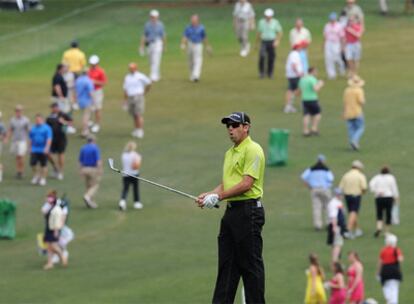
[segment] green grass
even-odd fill
[[[264,229],[267,299],[269,303],[299,303],[303,302],[308,252],[318,252],[324,267],[328,269],[329,249],[325,243],[326,235],[312,231],[309,193],[300,182],[299,175],[323,151],[338,181],[353,159],[358,158],[365,162],[367,176],[372,177],[385,162],[390,165],[398,179],[402,198],[402,225],[394,228],[406,257],[403,267],[405,280],[401,288],[401,303],[414,303],[414,293],[410,288],[414,279],[412,206],[414,193],[412,183],[413,123],[412,91],[413,17],[395,14],[386,20],[376,15],[377,3],[373,0],[363,2],[367,17],[367,32],[363,41],[364,49],[361,74],[366,81],[367,108],[366,113],[367,128],[360,153],[351,153],[347,147],[345,123],[341,120],[342,96],[345,80],[329,81],[321,93],[323,116],[320,138],[302,139],[300,115],[285,115],[281,113],[285,88],[284,63],[288,50],[286,35],[278,52],[276,79],[272,81],[256,79],[256,53],[243,60],[238,55],[238,46],[231,30],[231,6],[160,7],[161,16],[167,27],[169,41],[162,65],[162,81],[154,85],[147,99],[146,138],[138,143],[143,156],[143,176],[194,194],[213,188],[220,179],[223,153],[231,145],[218,119],[233,110],[245,110],[253,119],[252,137],[267,150],[268,130],[273,127],[290,129],[289,163],[287,167],[267,168],[265,186],[266,225]],[[71,257],[69,269],[46,272],[40,270],[44,260],[36,255],[35,234],[43,230],[43,220],[39,210],[47,189],[29,186],[29,167],[24,181],[14,181],[13,157],[4,151],[5,181],[0,184],[0,197],[9,197],[17,202],[17,239],[0,242],[0,303],[205,303],[210,301],[216,273],[216,237],[223,208],[217,211],[198,210],[191,201],[143,184],[141,198],[146,207],[140,212],[119,213],[116,209],[121,185],[119,176],[106,169],[97,200],[101,207],[95,211],[85,210],[81,198],[84,187],[78,174],[77,153],[84,141],[73,135],[68,145],[65,182],[50,180],[47,188],[55,188],[68,194],[72,201],[71,225],[77,238],[70,246]],[[149,7],[132,1],[110,2],[91,11],[82,13],[35,32],[2,40],[3,35],[20,32],[31,25],[39,26],[53,19],[96,2],[90,1],[55,1],[45,1],[46,11],[21,14],[5,11],[0,12],[0,109],[8,122],[16,102],[23,103],[30,118],[38,111],[47,114],[51,76],[70,40],[76,37],[87,54],[98,53],[109,77],[106,93],[103,128],[97,139],[105,157],[118,158],[131,130],[131,120],[120,108],[122,93],[121,85],[128,61],[137,60],[142,71],[148,72],[148,62],[137,55],[137,44]],[[296,16],[302,16],[314,39],[310,52],[311,63],[320,68],[320,76],[324,78],[321,31],[330,10],[340,11],[343,1],[316,0],[255,5],[258,13],[268,6],[274,7],[287,34]],[[197,86],[189,82],[185,55],[178,50],[181,33],[192,12],[199,12],[214,49],[213,57],[205,57],[202,80]],[[367,235],[358,240],[346,242],[344,252],[355,248],[360,254],[365,266],[366,295],[383,301],[380,286],[374,279],[377,256],[383,241],[371,238],[375,223],[373,197],[367,194],[362,201],[361,224]],[[402,0],[392,6],[393,11],[402,11]]]

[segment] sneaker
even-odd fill
[[[91,128],[94,124],[94,122],[90,120],[88,122],[88,127]]]
[[[83,198],[85,204],[88,208],[92,208],[91,205],[92,207],[92,202],[90,198],[86,195],[84,195]]]
[[[36,175],[32,178],[31,183],[31,184],[35,185],[39,183],[39,176]]]
[[[242,57],[246,57],[247,55],[248,54],[246,49],[242,49],[240,52],[240,56]]]
[[[363,235],[363,231],[360,229],[356,229],[355,233],[355,237],[361,237]]]
[[[135,210],[136,209],[142,209],[143,208],[143,204],[140,202],[135,202],[133,206]]]
[[[69,134],[74,134],[76,133],[76,129],[72,126],[68,126],[66,130],[66,133]]]
[[[75,111],[79,110],[79,105],[77,103],[73,103],[72,105],[72,109]]]
[[[45,178],[41,178],[39,182],[40,187],[41,186],[45,186],[46,184],[46,179]]]
[[[350,144],[352,149],[355,151],[359,151],[360,148],[358,144],[354,142],[351,142]]]
[[[125,200],[120,200],[119,203],[119,208],[121,211],[125,211],[127,207],[126,202]]]
[[[138,138],[142,138],[144,137],[144,133],[143,129],[136,129],[130,134],[134,137]]]
[[[60,259],[58,255],[56,254],[55,253],[52,257],[52,263],[54,264],[58,264],[60,261]]]
[[[16,175],[16,179],[20,179],[19,180],[23,179],[23,173],[21,172],[17,172]]]
[[[381,233],[381,230],[376,230],[374,234],[374,237],[377,238],[378,238]]]
[[[249,54],[251,47],[250,43],[247,43],[245,50],[246,50],[246,56]]]
[[[91,128],[91,132],[96,133],[98,133],[100,129],[100,126],[98,124],[94,124]]]
[[[344,238],[349,239],[351,240],[355,238],[354,234],[351,232],[348,231],[343,234]]]
[[[63,180],[64,178],[64,177],[63,173],[60,173],[60,171],[57,175],[57,179],[59,180]]]

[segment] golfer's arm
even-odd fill
[[[279,32],[277,35],[276,40],[276,45],[279,45],[283,36],[283,32]]]
[[[221,191],[219,192],[215,192],[219,195],[219,199],[222,200],[240,195],[246,192],[252,188],[254,181],[254,180],[251,176],[245,175],[247,176],[244,176],[242,181],[234,186],[226,190],[221,189]]]
[[[59,97],[59,98],[63,98],[64,97],[62,91],[61,86],[58,84],[57,83],[54,87],[55,91]]]

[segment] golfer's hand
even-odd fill
[[[204,197],[203,202],[203,207],[205,207],[211,209],[215,207],[219,202],[219,195],[214,193],[210,194],[208,194],[208,195]]]
[[[210,193],[208,192],[204,193],[203,193],[198,196],[196,200],[196,202],[200,208],[203,208],[203,201],[205,197]]]

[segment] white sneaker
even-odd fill
[[[356,229],[355,233],[355,237],[361,237],[363,235],[363,231],[360,229]]]
[[[137,138],[143,138],[144,136],[144,130],[142,129],[137,129]]]
[[[94,124],[94,122],[90,120],[88,122],[88,127],[91,128]]]
[[[39,182],[40,187],[41,186],[45,186],[46,184],[46,179],[45,178],[41,178]]]
[[[94,124],[91,128],[91,132],[96,133],[98,133],[100,129],[100,126],[98,124]]]
[[[72,126],[68,126],[66,130],[66,133],[69,134],[74,134],[76,133],[76,129]]]
[[[79,110],[79,105],[77,103],[73,103],[72,105],[72,109],[75,111]]]
[[[133,206],[135,210],[136,209],[142,209],[143,208],[143,204],[140,202],[135,202]]]
[[[121,211],[125,211],[127,207],[126,202],[125,200],[120,200],[119,203],[119,208]]]
[[[39,183],[39,176],[36,175],[32,178],[31,183],[32,184],[34,185]]]
[[[242,49],[240,52],[240,56],[242,57],[246,57],[247,55],[247,50],[246,49]]]
[[[58,264],[60,261],[60,259],[58,255],[56,254],[55,253],[52,257],[52,263],[54,264]]]
[[[246,47],[245,51],[246,49],[246,56],[249,54],[251,47],[250,43],[247,43]]]
[[[57,176],[58,181],[59,180],[63,180],[64,178],[64,177],[63,173],[58,173]]]

